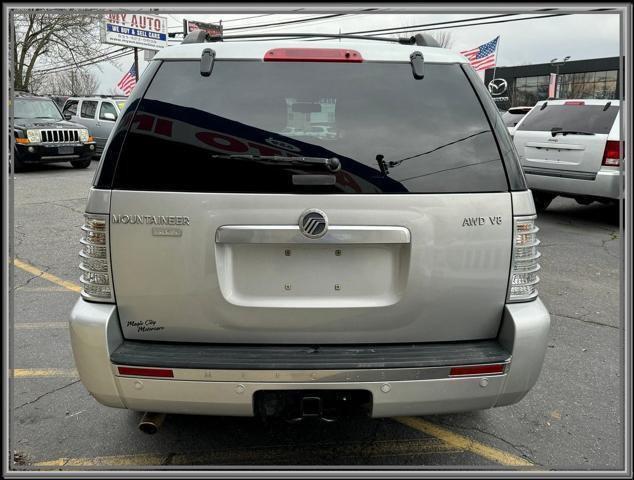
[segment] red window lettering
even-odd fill
[[[200,132],[196,134],[196,138],[204,143],[217,149],[232,152],[243,153],[248,151],[248,146],[242,142],[232,137],[214,132]]]
[[[155,133],[169,137],[173,136],[172,135],[172,128],[173,122],[165,119],[157,118],[156,124],[154,130]]]
[[[155,121],[155,117],[150,115],[144,114],[137,114],[133,122],[138,124],[136,128],[138,130],[151,131]]]
[[[265,145],[254,143],[248,142],[249,147],[253,148],[257,150],[259,155],[281,155],[285,153],[280,150],[271,148],[271,147]]]

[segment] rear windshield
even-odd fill
[[[548,105],[543,109],[539,106],[534,108],[526,117],[517,130],[538,131],[546,131],[550,132],[553,129],[560,129],[568,131],[575,131],[588,132],[598,134],[608,134],[612,127],[616,116],[619,110],[618,106],[609,106],[606,110],[604,105]]]
[[[137,109],[118,161],[113,188],[148,190],[257,193],[410,193],[507,191],[508,185],[496,141],[477,96],[458,64],[425,64],[424,80],[414,80],[410,63],[357,63],[353,64],[243,61],[216,61],[210,77],[200,75],[200,61],[171,61],[162,64]],[[322,164],[301,162],[302,157],[339,160],[340,169],[333,172]]]

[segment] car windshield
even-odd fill
[[[52,100],[44,99],[16,99],[14,109],[14,117],[21,119],[44,119],[61,120],[62,116],[57,107]]]

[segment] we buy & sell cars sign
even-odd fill
[[[109,14],[105,16],[101,31],[101,41],[104,43],[133,47],[149,50],[160,50],[168,45],[167,18],[155,15],[143,14]]]

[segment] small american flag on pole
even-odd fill
[[[496,65],[496,56],[498,43],[500,37],[498,36],[493,40],[473,49],[459,52],[467,58],[472,66],[476,71],[480,71]]]
[[[124,94],[129,96],[136,84],[136,71],[135,66],[133,63],[130,69],[121,79],[116,86],[118,88],[124,92]]]

